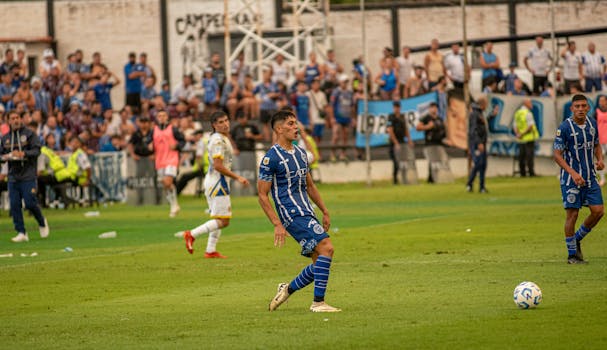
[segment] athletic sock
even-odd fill
[[[314,264],[310,264],[303,269],[297,277],[290,282],[288,289],[289,294],[291,294],[298,290],[303,288],[309,284],[314,281]]]
[[[217,220],[215,219],[211,219],[203,224],[191,230],[191,233],[194,238],[196,238],[202,235],[202,234],[206,234],[219,229],[219,224]]]
[[[207,253],[211,253],[216,251],[216,246],[219,239],[221,235],[221,229],[216,229],[218,230],[211,231],[208,238],[206,250]]]
[[[314,266],[314,302],[323,302],[329,277],[330,271],[330,266],[332,261],[331,257],[321,255],[318,257]]]
[[[585,236],[591,232],[591,229],[587,228],[582,224],[578,230],[576,231],[575,236],[576,241],[580,242]]]
[[[176,190],[174,186],[167,190],[166,191],[166,198],[170,206],[171,211],[175,208],[177,204],[177,201]]]
[[[574,256],[576,253],[577,248],[576,241],[576,237],[574,236],[570,236],[572,237],[566,237],[566,239],[565,239],[568,252],[569,256]]]

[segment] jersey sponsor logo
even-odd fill
[[[285,159],[281,161],[280,160],[279,164],[284,165],[286,166],[289,161],[289,159]]]
[[[305,168],[289,172],[287,175],[288,178],[291,178],[299,176],[300,177],[305,177],[307,172],[307,169]]]

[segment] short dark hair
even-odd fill
[[[572,97],[571,102],[573,103],[577,101],[587,101],[587,99],[584,95],[580,94],[577,94]]]
[[[289,118],[294,117],[292,118],[297,118],[292,110],[285,109],[281,109],[272,116],[271,121],[271,128],[274,129],[275,124],[279,122],[283,122]]]
[[[227,117],[227,114],[223,111],[215,111],[210,117],[211,124],[212,124],[216,123],[219,119],[225,116]]]

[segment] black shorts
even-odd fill
[[[128,105],[132,107],[137,107],[140,112],[141,108],[141,102],[140,93],[127,93],[126,96],[126,105]]]
[[[260,110],[260,123],[267,124],[265,123],[269,123],[272,117],[276,112],[275,110]]]

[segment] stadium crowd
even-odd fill
[[[395,53],[389,48],[385,48],[375,74],[361,56],[352,60],[352,70],[348,71],[343,62],[338,62],[334,50],[328,50],[321,62],[315,53],[310,53],[303,69],[294,71],[279,53],[270,65],[264,67],[262,76],[254,80],[252,68],[245,63],[244,53],[231,63],[231,76],[226,76],[220,53],[213,53],[201,77],[185,75],[173,91],[166,81],[159,82],[154,68],[147,63],[147,53],[130,53],[122,74],[110,71],[99,52],[93,53],[89,64],[80,49],[70,53],[64,62],[60,61],[51,49],[44,50],[37,72],[28,72],[24,50],[6,49],[0,68],[0,134],[9,133],[8,112],[15,111],[21,115],[24,124],[36,132],[42,144],[56,152],[74,152],[71,140],[78,137],[86,154],[125,150],[133,133],[140,128],[139,118],[149,119],[153,124],[159,111],[166,110],[174,125],[185,135],[186,141],[192,145],[196,142],[195,133],[214,110],[223,109],[235,120],[238,113],[261,128],[261,136],[250,137],[257,142],[271,142],[269,119],[274,112],[286,106],[294,109],[301,123],[317,143],[330,132],[330,160],[348,160],[346,150],[352,146],[351,134],[356,121],[355,108],[357,101],[363,97],[363,78],[366,74],[370,99],[393,100],[415,96],[432,91],[445,92],[450,88],[462,89],[470,74],[470,67],[465,67],[460,45],[455,44],[445,53],[439,52],[439,41],[434,39],[422,63],[412,59],[410,47],[402,46],[402,53]],[[531,87],[516,75],[516,63],[509,64],[509,73],[502,72],[503,64],[494,52],[492,43],[486,43],[479,55],[483,92],[502,92],[514,95],[537,95],[544,96],[581,91],[601,90],[606,68],[604,56],[597,52],[593,43],[588,43],[587,51],[580,53],[572,40],[560,54],[564,69],[554,71],[558,86],[552,86],[548,81],[553,58],[549,50],[544,47],[543,38],[538,37],[524,59],[524,64],[533,77]],[[111,100],[111,91],[122,83],[125,87],[125,104]],[[446,105],[438,103],[439,111]],[[438,112],[444,118],[443,111]]]

